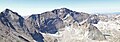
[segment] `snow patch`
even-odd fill
[[[64,19],[68,18],[70,15],[71,14],[67,14],[65,18]]]

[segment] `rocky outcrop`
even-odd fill
[[[96,24],[98,23],[100,19],[99,19],[98,15],[94,15],[96,14],[89,16],[88,21],[89,23]]]
[[[88,38],[89,38],[93,40],[101,40],[99,41],[104,40],[107,38],[101,33],[103,32],[99,31],[99,29],[93,25],[91,24],[89,24],[88,31],[89,29]]]

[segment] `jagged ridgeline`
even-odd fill
[[[72,24],[77,23],[78,23],[79,27],[80,26],[83,24],[79,24],[84,21],[89,24],[97,24],[99,20],[97,17],[97,15],[91,15],[87,13],[81,12],[72,11],[72,10],[65,8],[61,8],[59,9],[55,9],[51,11],[49,11],[39,14],[33,14],[30,16],[26,18],[26,19],[21,16],[16,12],[13,12],[13,11],[9,9],[5,9],[4,11],[0,13],[0,34],[1,32],[0,37],[0,42],[36,42],[34,41],[41,42],[45,42],[45,40],[42,34],[40,33],[42,33],[57,34],[55,33],[59,32],[59,30],[63,29],[67,26],[72,26]],[[91,39],[93,39],[97,37],[91,36],[88,37]],[[98,32],[100,32],[100,37],[102,34],[98,29]],[[92,34],[88,34],[90,35],[94,35],[94,33]],[[91,30],[91,26],[89,29]],[[103,35],[102,38],[104,39]],[[98,36],[97,38],[99,38]],[[88,21],[85,21],[86,20]]]

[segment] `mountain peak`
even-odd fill
[[[67,8],[60,8],[60,10],[69,11],[73,11]]]
[[[10,9],[6,8],[5,11],[10,11]]]
[[[62,9],[69,9],[67,8],[59,8]]]
[[[12,11],[11,10],[7,8],[3,11],[6,12]]]
[[[13,13],[13,11],[7,8],[5,10],[1,12],[2,14],[7,15],[11,12]],[[14,13],[15,13],[15,12],[14,11]]]
[[[73,11],[67,8],[58,8],[60,9],[55,9],[52,11],[57,11],[55,10],[60,11]]]
[[[16,15],[21,17],[18,13],[11,10],[7,8],[5,10],[1,12],[4,16],[9,15],[16,14]]]

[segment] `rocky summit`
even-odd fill
[[[16,12],[13,11],[9,9],[6,9],[0,13],[0,42],[91,42],[89,41],[94,42],[120,42],[120,27],[119,29],[120,25],[120,18],[119,20],[120,15],[116,14],[118,15],[110,15],[94,14],[90,14],[82,12],[78,12],[65,8],[61,8],[59,9],[55,9],[51,11],[44,12],[39,14],[33,14],[27,17],[23,17]]]

